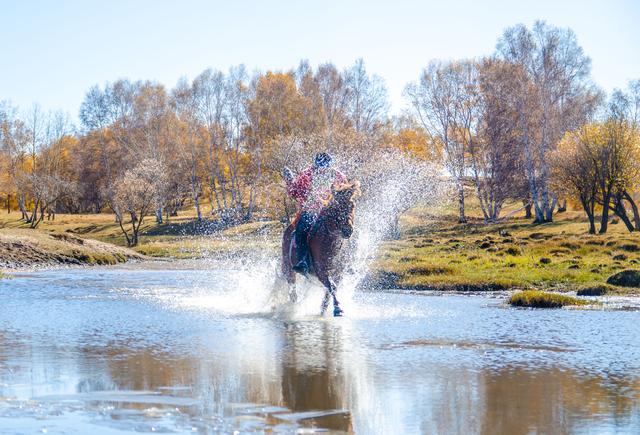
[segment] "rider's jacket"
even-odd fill
[[[331,168],[319,168],[309,167],[297,175],[295,179],[287,185],[287,191],[290,196],[297,200],[300,208],[302,212],[306,212],[319,213],[330,198],[331,194],[331,187],[340,185],[347,182],[347,178],[338,170]]]

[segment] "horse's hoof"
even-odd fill
[[[335,308],[333,313],[334,317],[342,317],[344,312],[341,308]]]

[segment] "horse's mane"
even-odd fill
[[[355,180],[338,185],[333,191],[333,195],[346,192],[351,192],[351,198],[354,199],[358,197],[361,193],[359,181]]]
[[[330,200],[325,203],[325,208],[318,219],[318,220],[311,230],[310,234],[313,236],[317,232],[319,227],[326,221],[327,217],[336,212],[341,206],[336,200],[336,196],[345,193],[350,193],[350,200],[352,201],[360,195],[360,184],[356,179],[339,185],[332,189],[332,196]]]

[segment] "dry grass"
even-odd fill
[[[147,217],[141,228],[140,244],[131,250],[126,249],[124,237],[112,214],[71,215],[59,214],[54,221],[43,221],[36,230],[28,228],[27,224],[19,220],[19,213],[0,214],[0,265],[7,267],[41,265],[56,263],[70,263],[111,264],[139,254],[151,257],[196,258],[235,255],[249,255],[277,249],[279,237],[282,231],[282,224],[272,221],[264,221],[254,222],[222,230],[213,231],[208,235],[185,235],[185,229],[191,229],[195,216],[191,210],[187,210],[172,218],[166,224],[157,225],[152,217]],[[115,262],[111,251],[118,254]],[[11,240],[6,237],[18,238],[20,240]]]
[[[101,242],[96,240],[86,239],[67,233],[47,233],[35,230],[28,230],[17,228],[11,229],[0,229],[0,267],[8,268],[39,267],[50,265],[71,264],[114,264],[131,259],[144,258],[139,253],[125,248]]]
[[[522,218],[512,219],[500,224],[486,225],[479,219],[480,214],[473,202],[469,200],[468,215],[470,224],[457,225],[454,207],[413,209],[401,219],[402,238],[382,244],[372,267],[379,283],[386,287],[468,290],[491,290],[515,288],[565,291],[602,286],[612,274],[627,269],[640,269],[640,235],[628,233],[622,224],[611,225],[607,235],[588,235],[583,213],[576,211],[557,214],[554,223],[536,226]],[[224,256],[242,257],[266,252],[277,253],[283,226],[276,221],[259,221],[213,232],[209,235],[189,236],[181,232],[193,222],[194,213],[187,209],[163,225],[156,225],[152,217],[145,220],[137,252],[153,257],[192,258]],[[112,214],[86,215],[59,215],[54,222],[43,222],[35,232],[18,220],[19,214],[0,215],[0,233],[47,236],[67,234],[124,246],[124,239]],[[640,292],[636,289],[622,291],[612,286],[606,294],[631,294]],[[55,250],[71,248],[50,246]],[[511,204],[510,209],[516,208],[519,204]]]

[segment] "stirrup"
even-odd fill
[[[307,260],[302,260],[292,267],[293,270],[306,276],[308,275],[309,271],[309,267],[306,261]]]

